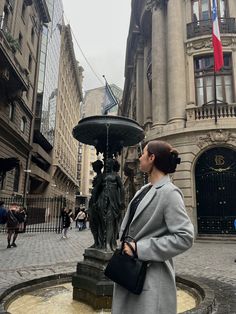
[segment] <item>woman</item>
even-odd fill
[[[16,247],[17,247],[16,243],[15,243],[19,233],[19,219],[18,221],[19,213],[19,207],[16,203],[12,203],[10,206],[10,208],[8,211],[7,221],[6,225],[7,229],[7,241],[8,243],[7,248]],[[12,243],[11,244],[11,239],[13,235]]]
[[[69,210],[66,206],[62,211],[61,215],[62,221],[62,238],[64,239],[68,238],[67,234],[71,223],[70,217]]]
[[[140,189],[136,194],[129,206],[121,226],[120,235],[122,235],[128,222],[129,226],[127,234],[136,240],[129,243],[135,248],[136,245],[138,258],[149,263],[142,293],[139,295],[134,295],[124,288],[116,284],[114,288],[112,310],[112,314],[144,314],[176,314],[176,289],[174,268],[172,258],[190,248],[193,242],[193,226],[185,210],[182,193],[170,180],[169,173],[174,173],[177,165],[181,161],[178,157],[178,152],[167,143],[162,141],[151,141],[145,147],[142,155],[140,158],[140,170],[149,174],[149,183]],[[124,254],[132,255],[132,251],[127,244],[124,244]]]

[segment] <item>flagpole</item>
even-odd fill
[[[214,66],[214,108],[215,120],[215,124],[217,124],[217,93],[216,82],[216,78],[215,63]]]

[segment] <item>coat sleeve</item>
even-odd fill
[[[164,261],[169,259],[185,251],[191,247],[193,243],[194,233],[194,229],[192,224],[186,212],[183,199],[182,194],[180,190],[176,188],[168,193],[168,195],[165,200],[164,209],[163,211],[164,215],[164,220],[166,227],[167,231],[163,235],[159,237],[153,237],[142,239],[137,242],[137,250],[138,256],[141,260],[152,261]]]

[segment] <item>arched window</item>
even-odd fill
[[[195,21],[203,20],[207,20],[211,19],[211,14],[212,0],[192,0],[192,20]],[[227,16],[227,0],[217,0],[218,12],[218,16],[221,18],[226,18]]]
[[[25,119],[27,118],[23,117],[21,119],[20,125],[20,129],[22,133],[25,133],[27,120]]]
[[[31,32],[31,40],[32,44],[34,44],[35,34],[34,27],[32,27]]]
[[[20,174],[20,170],[19,166],[15,168],[15,173],[14,177],[13,190],[14,192],[18,192],[19,190],[19,184]]]
[[[9,112],[8,111],[8,116],[11,121],[13,121],[14,117],[14,105],[12,102],[8,104]]]

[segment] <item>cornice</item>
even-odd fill
[[[155,9],[156,10],[158,8],[162,9],[166,8],[168,0],[146,0],[146,9],[147,11]]]

